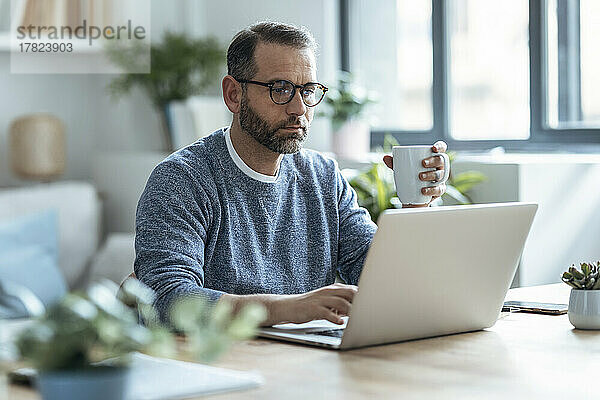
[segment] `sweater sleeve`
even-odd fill
[[[377,227],[372,221],[367,210],[359,206],[357,200],[357,194],[337,168],[336,169],[336,181],[338,197],[339,223],[338,265],[337,266],[340,277],[347,283],[357,285],[366,256]]]
[[[156,167],[148,180],[137,207],[135,248],[136,254],[134,269],[137,277],[156,292],[155,306],[162,321],[169,324],[168,314],[174,301],[182,296],[201,296],[215,302],[224,292],[204,288],[204,252],[211,216],[210,200],[204,188],[191,178],[184,168],[173,161],[164,161]]]

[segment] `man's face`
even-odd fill
[[[242,95],[239,116],[241,128],[259,142],[270,150],[277,153],[286,154],[298,152],[307,136],[314,114],[314,107],[308,107],[303,103],[298,89],[290,102],[282,105],[275,104],[270,97],[269,88],[257,85],[247,84],[247,88]],[[296,84],[304,84],[310,82],[316,82],[316,69],[314,53],[309,49],[297,49],[287,46],[259,43],[255,50],[255,61],[257,65],[257,73],[251,80],[263,82],[271,82],[277,80],[287,80]]]

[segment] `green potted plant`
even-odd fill
[[[573,326],[579,329],[600,329],[600,261],[594,263],[580,263],[580,271],[573,264],[568,270],[563,273],[561,278],[564,282],[572,287],[569,301],[568,314],[569,320]]]
[[[154,292],[135,279],[127,279],[117,297],[109,286],[98,283],[91,285],[85,293],[70,293],[38,319],[20,335],[16,342],[18,352],[26,362],[38,370],[37,384],[43,400],[106,399],[117,400],[125,398],[130,355],[134,352],[142,352],[153,355],[171,357],[178,353],[174,333],[159,323],[156,311],[152,306]],[[189,337],[181,351],[195,359],[206,361],[211,360],[223,352],[232,341],[253,336],[257,325],[266,317],[263,307],[252,305],[233,317],[228,304],[220,302],[210,309],[201,299],[186,298],[175,304],[171,314],[171,321],[175,329]],[[145,325],[138,322],[140,318],[145,321]]]
[[[327,117],[331,120],[332,134],[332,151],[341,157],[351,158],[369,152],[370,147],[370,126],[363,116],[367,106],[375,101],[374,95],[369,93],[366,89],[356,84],[350,73],[341,71],[336,86],[331,87],[324,99],[324,110],[318,115]]]
[[[356,175],[349,180],[350,185],[357,191],[359,205],[367,209],[369,212],[373,221],[376,222],[379,216],[385,209],[402,207],[397,197],[395,187],[392,171],[387,167],[381,163],[373,163],[370,167]],[[466,171],[456,175],[451,172],[450,177],[446,184],[447,187],[446,192],[442,197],[443,202],[449,204],[471,204],[472,202],[468,194],[473,187],[485,181],[487,177],[479,171]],[[390,135],[386,135],[384,139],[384,144],[379,152],[390,153],[393,146],[397,145],[397,141]],[[455,158],[455,153],[448,153],[452,162]]]
[[[117,97],[128,93],[136,86],[143,88],[147,93],[160,114],[165,135],[166,146],[168,151],[174,150],[173,123],[174,114],[172,110],[175,105],[193,96],[205,93],[217,94],[219,78],[225,65],[225,50],[214,37],[200,38],[191,38],[185,34],[166,32],[161,42],[150,46],[150,73],[144,74],[131,73],[122,75],[114,79],[109,86],[110,92]],[[115,46],[107,49],[109,58],[117,65],[127,70],[134,70],[130,67],[136,64],[139,58],[136,52]]]

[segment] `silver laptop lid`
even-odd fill
[[[494,204],[394,210],[386,210],[379,219],[377,232],[368,253],[359,284],[359,292],[354,300],[348,325],[342,339],[341,349],[477,330],[492,326],[499,315],[504,298],[513,278],[537,208],[535,203],[501,203]]]

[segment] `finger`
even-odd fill
[[[441,184],[436,186],[423,188],[421,190],[422,194],[428,196],[438,197],[442,196],[445,192],[446,190],[446,186],[445,184]]]
[[[339,325],[343,324],[343,319],[330,309],[326,307],[320,307],[318,313],[317,318],[321,319],[325,319],[331,322]]]
[[[334,310],[338,311],[341,315],[349,315],[351,307],[351,303],[344,298],[331,296],[332,297],[327,297],[322,299],[322,305]]]
[[[438,153],[445,153],[447,150],[447,144],[443,141],[437,141],[432,147],[432,151]]]
[[[322,290],[337,289],[349,289],[353,290],[357,292],[359,287],[355,285],[351,285],[339,282],[336,282],[336,283],[323,287]]]
[[[443,167],[444,165],[444,159],[440,156],[433,156],[426,158],[422,161],[422,165],[427,168],[434,168]]]
[[[353,285],[349,285],[339,282],[337,282],[330,285],[319,288],[314,290],[314,292],[323,292],[328,291],[334,289],[332,290],[343,288],[352,288],[357,289],[357,286]]]
[[[336,296],[344,299],[351,303],[358,290],[356,287],[339,287],[337,288],[329,288],[324,292],[329,296]]]
[[[441,170],[440,170],[424,172],[419,173],[419,179],[422,181],[426,181],[435,182],[440,180],[444,177],[444,173],[443,169]]]
[[[386,166],[392,169],[393,169],[393,157],[388,155],[385,155],[383,158],[383,160]]]
[[[356,290],[356,291],[358,290],[358,286],[349,284],[341,283],[342,282],[337,282],[333,284],[328,286],[329,287],[347,288]]]

